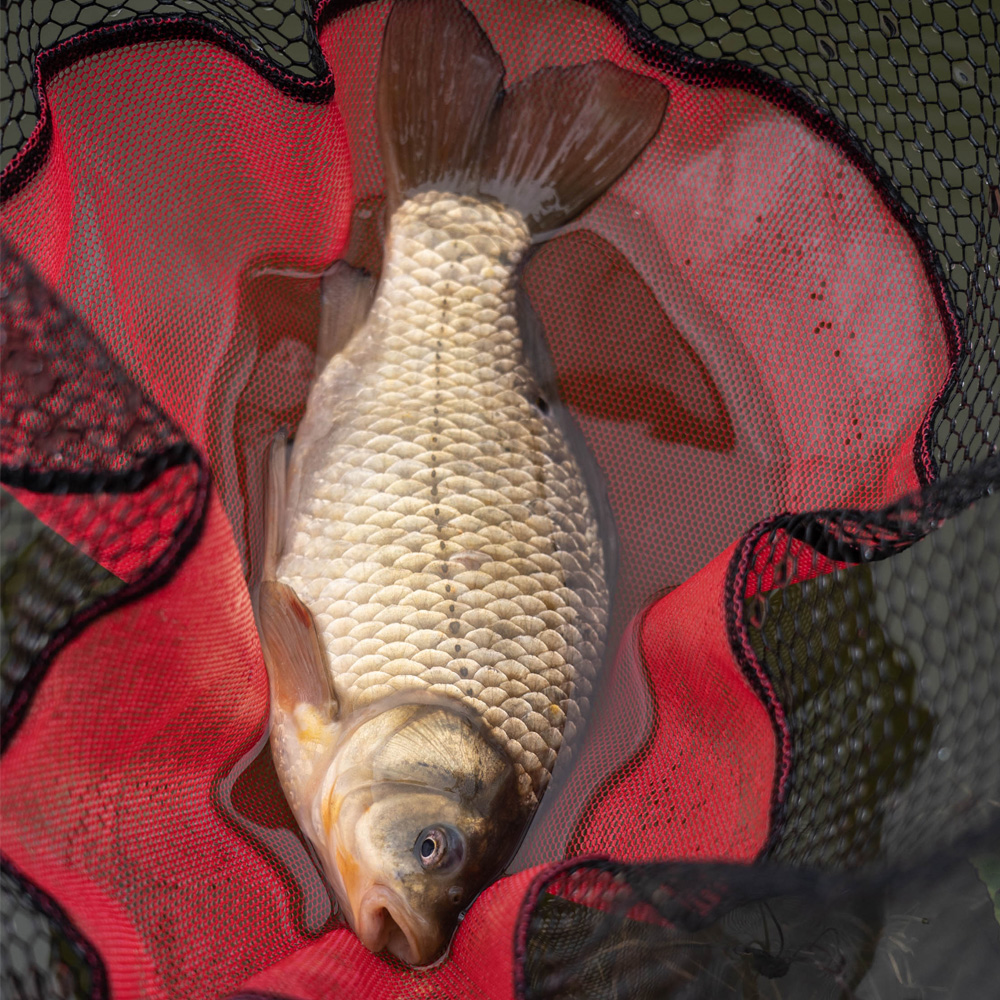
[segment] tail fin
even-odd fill
[[[546,68],[504,91],[502,61],[473,16],[456,0],[396,0],[386,26],[378,83],[378,116],[390,211],[412,192],[431,188],[493,197],[522,212],[536,235],[564,225],[600,196],[636,159],[661,126],[670,95],[665,86],[604,61],[562,68]]]

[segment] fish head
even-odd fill
[[[409,964],[425,965],[439,958],[448,944],[461,914],[491,879],[497,876],[519,843],[531,814],[518,791],[518,772],[506,753],[490,738],[485,724],[457,701],[443,703],[394,705],[361,723],[346,736],[320,796],[317,825],[322,831],[323,860],[347,919],[365,946],[375,953],[385,949]]]

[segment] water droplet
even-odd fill
[[[962,60],[952,64],[952,77],[954,82],[961,87],[967,87],[973,85],[974,81],[974,70],[972,65],[967,61]]]

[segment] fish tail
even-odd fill
[[[574,66],[545,68],[505,90],[503,62],[472,14],[457,0],[396,0],[386,26],[378,79],[377,111],[390,210],[414,192],[433,189],[494,198],[521,212],[535,236],[565,225],[610,187],[642,152],[662,124],[670,93],[661,83],[602,60]]]

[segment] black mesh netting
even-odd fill
[[[2,346],[4,421],[3,426],[4,482],[11,486],[28,488],[35,492],[97,493],[109,490],[134,493],[140,491],[169,468],[195,462],[195,454],[181,434],[125,376],[96,341],[30,271],[11,246],[4,246],[0,292],[5,337]]]
[[[207,474],[197,454],[165,416],[128,379],[72,313],[58,301],[11,247],[4,244],[0,276],[0,297],[3,419],[0,440],[3,483],[11,490],[26,490],[42,503],[54,530],[41,524],[5,490],[2,502],[3,564],[2,737],[5,742],[15,733],[49,661],[59,646],[121,591],[137,595],[162,579],[197,530],[207,487]],[[94,559],[75,552],[65,541],[85,545]]]
[[[947,856],[935,859],[934,870],[864,877],[774,866],[768,867],[653,865],[629,868],[605,862],[575,864],[543,883],[522,927],[527,945],[520,995],[527,1000],[611,998],[773,998],[916,997],[936,992],[949,996],[988,997],[997,964],[989,902],[970,863]],[[959,919],[970,933],[960,952],[940,949],[941,925]]]
[[[101,960],[89,942],[82,938],[53,899],[22,880],[14,869],[5,864],[0,869],[0,948],[5,994],[25,1000],[77,1000],[106,995],[107,979]]]
[[[293,429],[301,415],[324,304],[321,275],[337,255],[378,274],[384,193],[370,94],[385,4],[233,0],[19,0],[0,10],[4,224],[3,289],[2,695],[5,777],[5,853],[28,862],[2,869],[2,986],[12,997],[371,996],[988,998],[1000,979],[1000,459],[1000,13],[994,3],[815,0],[472,4],[512,73],[601,53],[666,74],[692,135],[667,133],[656,155],[579,226],[534,251],[524,281],[561,392],[607,478],[622,548],[613,635],[623,638],[586,742],[556,781],[514,867],[468,914],[451,962],[425,975],[371,960],[350,935],[282,798],[264,740],[266,694],[244,581],[258,572],[261,454],[276,429]],[[786,350],[758,346],[794,327],[805,333]],[[729,126],[737,138],[716,158],[711,136]],[[725,599],[725,621],[701,612]],[[685,197],[702,173],[718,180]],[[610,856],[559,865],[566,855]]]
[[[122,586],[123,582],[49,529],[7,493],[0,494],[0,529],[3,547],[0,574],[2,582],[0,644],[0,703],[6,718],[21,691],[36,659],[68,622],[88,606],[113,593]]]
[[[746,565],[734,564],[734,587],[749,594],[738,630],[749,647],[765,696],[779,704],[787,777],[776,798],[780,817],[769,854],[802,865],[853,867],[876,861],[916,863],[922,855],[996,822],[995,781],[1000,769],[1000,687],[996,596],[1000,582],[1000,533],[997,529],[1000,460],[995,456],[971,472],[960,473],[891,508],[875,513],[841,511],[783,518],[755,532],[745,544]]]

